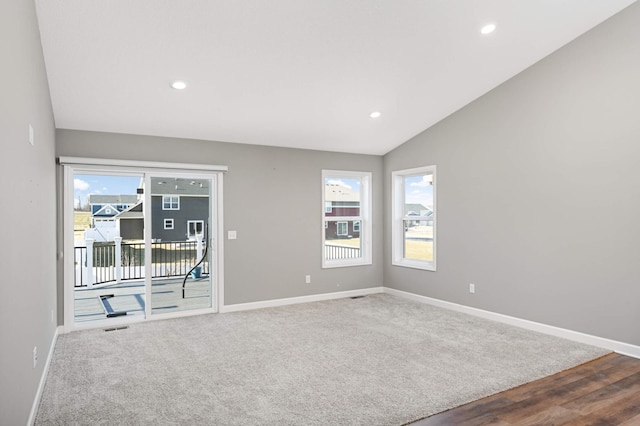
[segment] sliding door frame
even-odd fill
[[[63,281],[64,291],[63,306],[64,332],[87,328],[112,327],[136,322],[220,312],[224,304],[224,298],[223,207],[223,174],[228,170],[226,166],[117,160],[68,157],[59,157],[59,163],[63,169],[62,195],[63,229]],[[211,307],[201,309],[151,315],[150,291],[151,285],[151,262],[145,261],[145,316],[112,318],[81,323],[75,323],[74,300],[74,281],[75,275],[74,260],[74,214],[73,207],[74,199],[73,180],[76,173],[139,175],[143,177],[147,183],[151,176],[162,174],[174,176],[200,176],[212,180],[209,203],[211,230]],[[151,253],[151,212],[150,191],[145,191],[143,204],[145,225],[145,252]]]

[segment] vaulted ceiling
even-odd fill
[[[176,137],[369,154],[386,153],[528,67],[635,1],[632,0],[197,0],[35,0],[56,125],[61,128]],[[175,81],[184,81],[187,87],[180,91],[170,86]],[[496,30],[483,36],[481,28],[493,23]],[[372,119],[371,112],[379,112],[380,116]]]

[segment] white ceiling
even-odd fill
[[[61,128],[165,136],[371,154],[386,153],[498,85],[635,1],[629,0],[89,0],[36,0],[37,9],[56,125]],[[497,30],[486,37],[478,30],[488,22],[497,23]],[[174,80],[185,80],[189,86],[181,92],[169,87]],[[379,110],[383,116],[374,120],[368,115]]]

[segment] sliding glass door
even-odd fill
[[[187,176],[173,175],[150,175],[148,179],[150,191],[151,241],[151,266],[152,270],[151,297],[151,313],[155,315],[164,313],[208,308],[212,307],[212,264],[211,260],[212,248],[212,213],[211,209],[212,189],[212,177],[191,175]]]
[[[153,316],[182,316],[187,311],[216,311],[215,291],[218,277],[216,235],[218,231],[218,211],[217,188],[219,176],[215,173],[197,173],[186,171],[157,172],[127,168],[65,166],[65,251],[67,259],[65,266],[65,324],[74,324],[70,329],[140,321]]]
[[[145,177],[141,174],[109,173],[105,171],[78,171],[73,174],[73,294],[74,323],[83,323],[126,316],[133,317],[144,316],[146,303],[145,275],[144,214],[142,209],[143,197],[141,191]]]

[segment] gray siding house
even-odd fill
[[[194,241],[198,234],[202,235],[209,220],[209,181],[177,178],[151,178],[151,193],[152,239],[156,241]],[[116,215],[121,237],[125,240],[138,240],[143,238],[144,227],[143,214],[143,201],[130,208]]]

